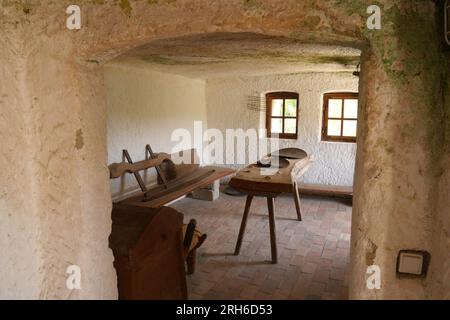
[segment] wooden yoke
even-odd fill
[[[124,162],[118,163],[114,163],[108,166],[110,173],[110,179],[115,179],[120,177],[126,173],[130,173],[133,174],[138,172],[144,170],[162,165],[166,161],[171,161],[170,155],[164,153],[160,153],[154,158],[133,163],[128,163]]]

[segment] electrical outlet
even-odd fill
[[[425,251],[411,250],[400,250],[397,260],[397,273],[401,275],[416,276],[422,276],[426,275],[427,270],[430,257],[429,253]]]

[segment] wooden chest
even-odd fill
[[[160,299],[187,299],[187,291],[182,242],[182,231],[183,215],[170,207],[152,208],[146,208],[123,204],[114,204],[112,215],[112,232],[109,239],[109,243],[114,255],[114,266],[116,270],[118,281],[119,299],[133,300]]]

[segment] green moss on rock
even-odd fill
[[[129,16],[131,16],[132,11],[132,7],[130,1],[128,0],[120,0],[119,4],[122,10]]]

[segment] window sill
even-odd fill
[[[288,141],[295,141],[299,140],[298,137],[293,138],[279,137],[267,137],[267,136],[264,138],[269,139],[285,140]]]
[[[333,141],[321,140],[320,143],[327,144],[355,144],[356,146],[357,142],[355,141]]]

